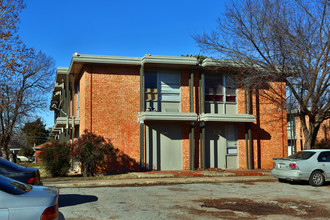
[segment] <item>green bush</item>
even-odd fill
[[[52,143],[45,146],[41,149],[41,153],[40,156],[41,158],[46,171],[51,174],[52,177],[65,176],[66,176],[71,165],[70,163],[71,155],[71,148],[68,144],[64,143],[61,143],[57,141],[53,141]]]
[[[97,135],[92,133],[85,129],[84,133],[78,139],[75,143],[74,146],[73,154],[77,160],[81,163],[81,169],[83,176],[93,176],[97,168],[105,161],[105,157],[111,155],[114,149],[112,144],[107,140],[101,136],[97,136]]]

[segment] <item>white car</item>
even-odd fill
[[[28,162],[29,160],[27,157],[23,156],[17,155],[17,158],[18,162]]]
[[[0,219],[13,220],[29,219],[52,220],[58,220],[58,202],[59,192],[56,187],[34,186],[30,185],[8,178],[4,176],[0,175]]]
[[[319,186],[323,185],[326,181],[330,181],[330,149],[313,149],[311,150],[304,150],[296,153],[292,155],[287,158],[273,158],[274,162],[273,166],[273,170],[271,172],[273,176],[279,179],[279,181],[290,180],[304,180],[309,181],[310,184],[314,186]]]

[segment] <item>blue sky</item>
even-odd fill
[[[191,36],[198,33],[208,32],[216,27],[216,20],[224,11],[225,3],[230,0],[207,0],[203,1],[191,0],[158,0],[146,0],[142,1],[126,0],[59,0],[55,1],[45,0],[26,0],[26,8],[22,11],[19,33],[23,41],[29,46],[42,51],[55,59],[56,67],[69,65],[73,53],[101,55],[124,56],[136,56],[141,57],[148,53],[158,55],[179,56],[183,54],[197,54],[199,49]],[[53,113],[46,109],[41,115],[49,128],[53,125]]]

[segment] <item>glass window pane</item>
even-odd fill
[[[227,154],[237,154],[237,148],[227,148]]]
[[[223,99],[223,95],[205,95],[205,101],[221,101],[222,103]]]
[[[226,127],[226,138],[227,140],[232,142],[235,143],[236,143],[237,139],[238,139],[237,130],[237,126],[234,124],[228,124]]]
[[[162,84],[161,87],[161,91],[159,92],[164,93],[180,93],[180,85],[176,84],[177,85],[172,85]]]
[[[145,100],[150,100],[157,101],[157,93],[146,93],[145,98],[147,99]]]
[[[236,96],[226,96],[226,102],[236,102]]]
[[[301,151],[299,152],[298,152],[288,157],[288,158],[293,159],[301,159],[305,160],[310,158],[311,157],[316,153],[314,152],[309,152],[307,151],[303,152],[305,151]]]
[[[157,73],[145,73],[145,88],[157,88]]]
[[[180,101],[180,97],[179,94],[172,94],[166,93],[168,94],[162,94],[161,99],[161,101],[175,101],[179,102]]]
[[[229,88],[236,88],[236,77],[232,75],[227,75],[226,78],[226,87]]]
[[[235,96],[236,96],[236,89],[227,88],[226,91],[226,95]]]
[[[221,75],[206,75],[205,82],[205,94],[207,95],[211,95],[213,96],[212,100],[214,101],[218,101],[224,99],[222,98],[223,92],[223,76]],[[208,98],[210,102],[211,101],[210,97],[206,97],[206,101],[209,101],[207,100]]]
[[[159,73],[159,79],[161,84],[174,85],[179,85],[180,83],[180,78],[178,73],[176,72],[163,72]]]
[[[216,92],[217,95],[222,95],[223,93],[223,87],[224,86],[220,85],[218,87],[217,85]]]
[[[180,102],[180,77],[179,73],[174,72],[168,73],[164,72],[159,74],[160,84],[160,97],[161,101]]]
[[[229,75],[227,75],[226,78],[226,102],[236,102],[236,87],[235,76]]]

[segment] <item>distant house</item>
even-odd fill
[[[286,111],[278,108],[259,93],[263,92],[272,95],[270,91],[275,91],[285,99],[285,82],[268,82],[263,89],[252,91],[251,106],[251,111],[247,111],[247,100],[245,90],[240,86],[239,71],[230,60],[215,60],[207,59],[200,63],[195,57],[179,57],[146,55],[142,57],[123,57],[74,54],[69,67],[58,67],[56,76],[50,109],[54,112],[54,125],[52,132],[53,138],[63,141],[71,141],[79,136],[86,129],[110,139],[115,147],[125,155],[149,170],[177,170],[217,168],[222,169],[243,168],[259,168],[268,169],[273,167],[272,157],[287,157],[287,136]],[[125,164],[121,164],[126,170],[131,168]]]
[[[294,111],[288,112],[287,119],[288,142],[288,155],[290,155],[298,151],[304,150],[303,145],[305,141],[305,140],[303,132],[301,125],[299,116],[297,116],[298,112],[297,110],[292,110]],[[324,121],[321,125],[316,138],[316,142],[327,141],[325,142],[330,141],[330,119]],[[308,123],[308,119],[306,116],[306,123]]]
[[[35,157],[36,163],[41,163],[42,161],[41,157],[40,156],[40,155],[42,148],[51,143],[52,142],[47,142],[42,144],[41,144],[34,147],[33,148],[35,151]]]

